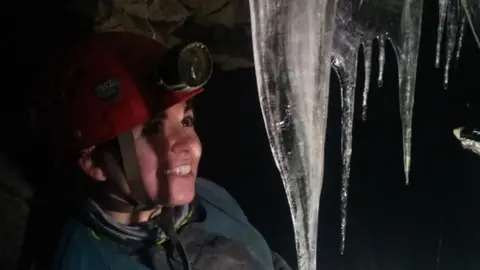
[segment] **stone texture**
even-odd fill
[[[242,0],[152,0],[73,0],[70,8],[94,20],[94,28],[98,31],[131,31],[151,37],[168,46],[172,46],[181,42],[186,42],[194,40],[203,42],[211,49],[216,63],[223,69],[228,70],[253,66],[252,59],[248,1]]]
[[[23,240],[23,236],[29,212],[28,201],[32,194],[32,190],[27,184],[24,177],[15,166],[4,157],[0,155],[0,203],[2,212],[0,216],[0,269],[6,270],[13,269],[16,261],[20,253]]]

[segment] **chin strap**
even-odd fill
[[[191,265],[186,251],[179,239],[174,225],[174,209],[171,207],[164,207],[161,212],[159,218],[159,224],[161,228],[165,233],[165,234],[170,240],[179,257],[184,270],[192,270]]]
[[[103,157],[111,178],[115,180],[123,193],[122,197],[111,194],[106,198],[101,200],[101,204],[110,210],[121,212],[130,213],[154,209],[157,204],[150,199],[144,187],[142,179],[140,167],[138,163],[133,135],[134,134],[130,131],[119,136],[118,138],[120,153],[122,159],[123,171],[111,153],[106,152]]]

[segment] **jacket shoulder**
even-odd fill
[[[262,235],[249,223],[248,219],[239,205],[233,197],[223,188],[209,180],[202,178],[198,178],[196,186],[197,192],[197,198],[200,205],[206,210],[205,230],[218,234],[241,243],[245,245],[251,255],[264,266],[264,269],[273,269],[272,253],[268,245]]]
[[[134,270],[148,270],[140,264],[134,262],[114,248],[111,242],[98,236],[90,229],[77,220],[73,219],[68,221],[63,232],[55,257],[53,268],[55,270],[107,270],[111,269]]]

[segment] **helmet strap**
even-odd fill
[[[113,179],[123,192],[121,197],[113,195],[108,196],[110,202],[103,202],[102,205],[115,211],[124,212],[136,212],[148,210],[155,208],[156,204],[151,200],[147,194],[143,184],[140,167],[138,163],[134,141],[133,133],[130,131],[119,136],[118,140],[123,167],[123,171],[116,160],[111,153],[104,153],[103,157],[108,170]]]

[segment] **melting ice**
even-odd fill
[[[480,1],[476,0],[460,0],[465,14],[472,29],[473,34],[477,43],[480,46]]]
[[[256,77],[259,96],[270,145],[285,188],[293,220],[299,269],[316,270],[317,231],[319,202],[323,178],[324,147],[328,100],[331,48],[336,0],[327,1],[309,0],[266,0],[262,1],[250,0],[250,8]]]
[[[286,191],[294,224],[299,269],[316,269],[316,246],[319,200],[323,176],[324,141],[327,113],[329,78],[329,60],[332,55],[332,63],[341,82],[342,104],[342,160],[343,164],[341,198],[341,253],[345,250],[348,192],[353,131],[358,50],[362,47],[364,52],[365,83],[363,91],[362,118],[366,119],[371,70],[373,41],[378,40],[379,47],[377,84],[382,87],[385,59],[385,45],[388,40],[394,49],[398,66],[400,113],[402,126],[404,170],[407,185],[409,181],[413,110],[417,63],[421,33],[423,0],[264,0],[250,0],[250,7],[257,86],[270,145]],[[439,11],[435,65],[439,67],[441,63],[441,43],[445,32],[444,84],[447,88],[449,69],[453,56],[459,57],[466,21],[473,27],[478,42],[480,23],[479,16],[475,16],[480,10],[480,0],[462,0],[463,9],[459,8],[459,0],[439,0]]]
[[[388,39],[393,47],[396,54],[398,69],[400,112],[402,127],[404,172],[407,186],[409,182],[410,161],[411,153],[412,123],[417,63],[421,33],[423,1],[417,0],[339,0],[336,16],[336,27],[333,44],[333,65],[340,79],[342,95],[342,160],[343,164],[341,198],[341,252],[343,253],[345,244],[347,217],[348,187],[350,172],[350,162],[352,151],[352,143],[354,116],[357,60],[359,49],[363,46],[365,73],[362,106],[362,120],[367,119],[367,107],[371,73],[372,47],[374,39],[378,40],[379,52],[378,58],[379,70],[377,84],[382,87],[385,59],[385,44]],[[439,14],[436,66],[440,67],[441,43],[445,27],[447,32],[445,42],[444,85],[447,89],[449,68],[457,47],[456,57],[459,58],[465,24],[465,17],[459,7],[458,0],[439,0]],[[477,13],[479,9],[477,4],[476,9],[470,8]]]
[[[410,164],[411,121],[414,101],[414,89],[416,78],[416,70],[420,37],[422,8],[424,2],[416,0],[373,0],[357,2],[362,5],[357,6],[350,0],[339,0],[336,17],[336,27],[333,44],[333,64],[341,82],[342,100],[342,158],[343,164],[341,198],[341,252],[343,253],[345,244],[347,216],[348,186],[350,171],[350,163],[352,151],[352,142],[354,118],[357,58],[359,46],[363,45],[365,57],[365,84],[362,116],[366,119],[367,107],[367,100],[370,81],[372,50],[373,39],[379,39],[380,50],[379,59],[380,72],[377,80],[381,85],[385,58],[385,41],[390,40],[396,53],[398,66],[400,105],[403,137],[404,159],[404,167],[407,185],[409,180],[408,175]]]

